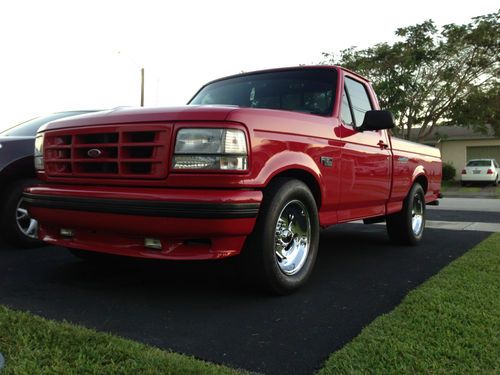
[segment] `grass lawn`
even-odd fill
[[[461,185],[458,184],[460,183],[456,181],[442,181],[441,184],[441,191],[444,192],[450,189],[451,188],[457,188]]]
[[[443,181],[441,186],[441,190],[443,193],[450,192],[471,193],[471,194],[481,192],[486,192],[494,196],[500,197],[500,186],[495,187],[486,185],[480,185],[476,184],[476,185],[462,187],[460,181]]]
[[[135,375],[150,374],[236,374],[240,372],[198,360],[194,358],[157,349],[135,342],[70,324],[53,322],[29,314],[0,307],[0,351],[5,355],[6,367],[0,371],[0,375],[31,375],[60,374],[69,375],[92,374],[101,375],[116,374],[122,375],[131,374]]]
[[[409,294],[395,310],[378,318],[361,332],[359,336],[329,358],[320,374],[467,374],[500,374],[500,234],[495,234],[453,263],[437,275]],[[53,322],[30,314],[0,307],[0,350],[5,356],[6,366],[0,375],[35,374],[39,375],[50,374],[121,374],[237,374],[242,372],[195,359],[191,357],[160,350],[129,340],[66,323]]]
[[[500,374],[500,232],[493,235],[447,267],[420,287],[410,293],[395,310],[378,318],[361,332],[361,334],[339,351],[332,354],[321,371],[321,375],[332,374]]]
[[[460,187],[459,190],[460,192],[471,193],[475,193],[480,192],[483,190],[479,187]]]
[[[486,186],[462,186],[460,182],[458,181],[443,181],[441,187],[442,192],[451,191],[456,191],[468,193],[474,193],[482,191]]]

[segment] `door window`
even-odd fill
[[[344,88],[343,92],[341,108],[341,118],[342,122],[346,125],[354,125],[350,106],[346,92]]]
[[[356,127],[360,127],[363,122],[365,114],[367,111],[372,109],[372,107],[368,94],[364,85],[363,84],[348,77],[345,77],[345,89],[347,92],[348,98],[351,104],[354,117],[354,123]]]

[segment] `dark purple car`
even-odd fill
[[[23,203],[21,195],[25,187],[37,184],[33,162],[34,144],[36,132],[41,126],[58,119],[65,117],[81,115],[97,111],[93,110],[85,110],[83,111],[71,111],[59,112],[33,119],[22,123],[0,133],[0,232],[4,239],[13,245],[21,247],[29,247],[38,246],[43,243],[37,239],[37,222],[30,217]]]

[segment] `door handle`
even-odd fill
[[[380,140],[377,145],[381,148],[379,149],[388,149],[389,146],[382,140]]]

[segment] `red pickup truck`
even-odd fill
[[[368,80],[338,66],[310,66],[253,72],[219,79],[204,85],[186,106],[173,108],[121,109],[52,122],[38,132],[35,148],[35,166],[43,183],[25,190],[24,198],[33,217],[39,221],[39,236],[46,242],[67,247],[81,257],[95,257],[104,253],[137,257],[184,260],[211,259],[240,256],[246,273],[254,282],[276,293],[289,293],[303,284],[311,273],[317,255],[320,227],[361,219],[368,223],[385,221],[389,237],[397,243],[416,244],[421,240],[425,224],[425,207],[440,196],[441,167],[440,150],[391,137],[388,130],[395,125],[390,112],[380,110],[377,98]]]

